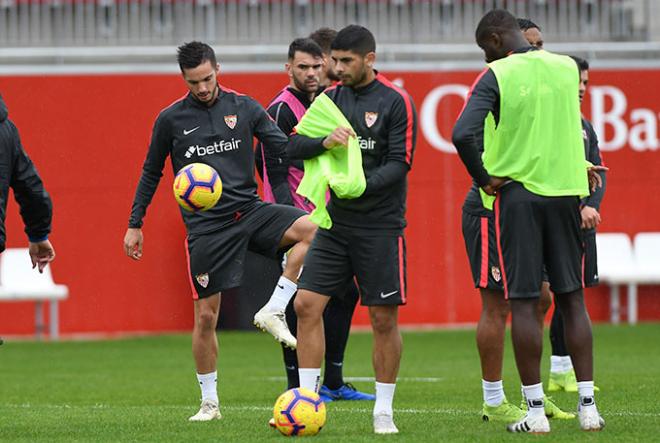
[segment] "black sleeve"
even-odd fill
[[[597,136],[592,126],[586,121],[585,128],[589,142],[589,151],[587,160],[594,165],[601,165],[603,164],[600,152]],[[600,206],[605,193],[606,185],[606,175],[605,171],[600,171],[599,174],[601,176],[602,186],[596,188],[596,190],[591,192],[590,196],[586,200],[585,205],[595,208],[596,210],[600,210]]]
[[[288,205],[293,205],[293,201],[287,179],[288,173],[289,161],[285,151],[280,158],[272,158],[272,150],[270,145],[259,142],[255,156],[256,167],[263,181],[263,170],[264,172],[263,155],[265,154],[267,158],[266,168],[274,197],[276,203]],[[268,115],[274,120],[276,124],[285,135],[289,134],[293,128],[297,123],[297,119],[287,104],[283,102],[279,102],[267,109]]]
[[[477,144],[484,141],[479,135],[483,130],[484,121],[489,113],[493,113],[497,122],[499,114],[499,90],[496,77],[488,67],[477,79],[467,99],[465,106],[454,127],[452,139],[461,159],[479,187],[483,187],[489,183],[490,177],[483,165],[481,154],[483,147]]]
[[[266,167],[271,185],[274,189],[286,182],[288,172],[285,163],[288,138],[279,128],[262,106],[253,100],[253,133],[260,143],[269,148],[264,150]]]
[[[129,220],[129,228],[141,228],[143,224],[143,218],[157,188],[162,175],[163,168],[171,149],[171,135],[169,126],[165,119],[161,115],[156,121],[153,128],[151,140],[146,159],[143,165],[142,172],[136,192]]]
[[[385,163],[373,172],[367,180],[367,184],[364,195],[371,194],[382,190],[402,180],[408,172],[411,167],[416,139],[417,117],[412,101],[408,96],[401,96],[392,106],[388,139],[388,152],[385,159]]]
[[[313,158],[321,154],[326,150],[322,143],[326,137],[312,138],[294,133],[291,134],[289,144],[287,149],[288,158],[304,160]]]
[[[52,214],[52,202],[48,194],[45,190],[42,182],[34,165],[23,148],[17,128],[12,123],[8,121],[13,145],[13,161],[10,185],[14,192],[15,198],[20,207],[20,213],[25,225],[25,232],[32,243],[46,240],[51,230]]]

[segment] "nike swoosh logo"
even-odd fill
[[[296,367],[294,366],[285,366],[287,370],[291,370],[292,371],[296,369]]]
[[[284,289],[284,286],[282,285],[277,284],[277,287],[281,289]]]
[[[190,130],[185,130],[184,128],[183,133],[184,135],[188,135],[193,132],[200,128],[200,126],[198,126]]]
[[[383,300],[384,299],[389,297],[397,293],[399,291],[395,291],[384,294],[381,291],[380,296]]]

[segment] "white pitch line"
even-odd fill
[[[181,409],[192,408],[190,404],[182,405],[110,405],[105,404],[85,405],[63,405],[47,404],[43,405],[21,404],[0,404],[0,411],[2,408],[23,409],[39,408],[54,409],[111,409],[115,408],[126,409]],[[403,414],[452,415],[480,415],[480,410],[476,409],[469,410],[446,408],[395,408],[394,412]],[[272,406],[242,405],[227,405],[221,403],[221,410],[240,411],[272,411]],[[632,417],[660,417],[660,412],[643,412],[621,411],[619,412],[605,412],[603,416]],[[372,408],[351,408],[339,407],[335,405],[329,406],[331,412],[362,413],[368,413],[372,412]]]
[[[398,377],[396,382],[410,382],[433,383],[437,383],[442,381],[445,379],[438,377]],[[351,382],[357,381],[358,382],[374,382],[374,377],[344,377],[344,380]],[[286,377],[282,376],[267,376],[262,378],[270,381],[279,381],[286,380]],[[250,377],[253,379],[263,379],[260,377]]]

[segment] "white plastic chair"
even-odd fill
[[[636,235],[634,239],[633,251],[637,272],[636,282],[639,284],[660,284],[660,232],[643,232]],[[635,286],[633,295],[629,295],[629,316],[634,316],[635,323],[637,319],[637,294]]]
[[[633,253],[632,244],[627,234],[621,233],[596,233],[598,269],[599,281],[610,285],[610,314],[611,322],[615,324],[619,324],[621,313],[619,285],[628,284],[628,294],[636,295],[636,283],[633,282],[636,272],[636,268]],[[628,319],[631,323],[630,309],[629,304],[628,314]],[[627,300],[631,301],[630,295]]]
[[[27,248],[11,248],[4,251],[0,256],[0,301],[35,301],[36,334],[39,338],[44,330],[43,301],[50,301],[50,313],[49,330],[51,339],[57,339],[59,335],[58,301],[68,298],[68,286],[55,284],[53,280],[49,264],[40,274],[37,269],[33,269]]]

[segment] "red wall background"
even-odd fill
[[[149,139],[152,124],[158,112],[186,91],[178,75],[146,75],[26,76],[0,77],[0,90],[21,133],[24,146],[36,164],[53,199],[55,210],[52,239],[58,255],[52,270],[56,281],[70,286],[70,298],[61,304],[61,330],[64,334],[186,330],[192,327],[192,311],[183,244],[185,232],[170,190],[173,175],[168,162],[164,178],[145,219],[145,248],[142,262],[130,261],[123,253],[122,242],[133,197]],[[385,74],[392,79],[399,79],[412,95],[426,131],[420,129],[410,184],[408,211],[408,262],[409,304],[401,312],[401,323],[409,325],[472,323],[478,320],[480,301],[472,286],[460,231],[461,204],[470,181],[457,155],[432,147],[430,125],[436,124],[440,135],[448,139],[463,101],[459,95],[447,95],[436,104],[425,102],[435,87],[453,85],[461,92],[471,84],[478,72],[402,72]],[[660,189],[656,179],[660,159],[657,130],[660,93],[648,87],[657,83],[660,70],[618,70],[614,71],[592,71],[591,82],[600,94],[598,121],[620,121],[605,125],[605,142],[622,136],[622,131],[628,131],[629,140],[604,155],[610,170],[606,199],[603,206],[601,232],[623,232],[660,231]],[[265,105],[287,80],[281,73],[221,74],[222,83],[233,89],[250,94]],[[34,326],[32,303],[1,303],[0,308],[0,334],[32,334]],[[657,287],[640,289],[640,320],[660,320],[660,291]],[[23,247],[27,244],[15,203],[10,202],[7,221],[8,247]],[[607,287],[587,291],[590,310],[594,320],[608,319]],[[354,322],[365,325],[367,316],[359,309]],[[622,93],[626,104],[622,112],[621,96],[602,86],[613,87]],[[589,93],[583,108],[590,115]],[[433,120],[430,110],[437,111]]]

